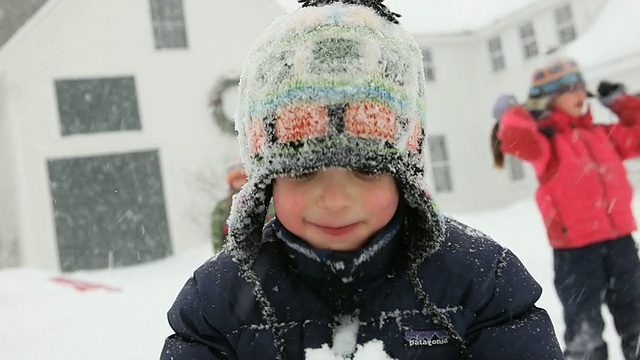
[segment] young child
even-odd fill
[[[228,243],[219,255],[199,268],[185,285],[167,316],[175,333],[166,340],[161,359],[292,359],[317,358],[318,352],[328,353],[330,359],[354,358],[371,359],[372,350],[389,359],[563,359],[549,316],[535,305],[542,290],[514,254],[478,231],[440,214],[425,189],[425,83],[419,46],[397,22],[397,16],[378,1],[325,1],[305,1],[302,9],[276,20],[257,41],[246,60],[241,79],[236,122],[249,181],[233,200]],[[266,207],[272,195],[277,217],[264,226]]]
[[[228,231],[227,220],[230,214],[232,199],[235,194],[238,193],[241,188],[247,181],[246,173],[243,164],[240,162],[228,167],[227,173],[228,195],[217,203],[212,213],[211,226],[212,246],[215,253],[219,252],[226,241]]]
[[[219,252],[227,241],[228,229],[227,220],[230,214],[233,196],[239,192],[243,185],[247,183],[247,174],[241,161],[229,167],[227,173],[227,181],[229,188],[228,195],[217,203],[212,214],[211,228],[212,244],[214,253]],[[275,216],[275,209],[270,205],[265,219],[268,221]]]
[[[630,233],[636,230],[636,223],[631,210],[632,190],[622,161],[640,155],[640,98],[624,94],[623,85],[601,82],[598,90],[600,101],[619,116],[619,122],[612,125],[598,125],[593,123],[590,111],[584,111],[588,93],[578,65],[572,59],[562,58],[534,72],[528,100],[525,106],[516,105],[513,97],[503,96],[494,105],[494,114],[499,120],[494,129],[492,145],[496,166],[501,167],[503,151],[530,162],[535,169],[539,182],[536,198],[554,254],[555,286],[564,310],[566,359],[607,359],[607,347],[602,337],[604,325],[600,307],[605,303],[613,316],[626,360],[640,359],[640,264],[637,247]]]

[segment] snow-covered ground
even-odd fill
[[[51,360],[88,359],[96,360],[119,359],[123,360],[158,359],[164,339],[170,332],[165,315],[175,296],[192,271],[211,255],[210,245],[203,238],[203,244],[182,255],[131,268],[61,274],[26,268],[0,270],[0,358],[10,360],[28,360],[45,358]],[[515,252],[545,289],[539,305],[547,309],[554,320],[557,331],[561,335],[563,328],[561,309],[553,288],[553,280],[551,254],[537,210],[532,201],[524,201],[496,211],[456,215],[458,219],[482,230]],[[606,333],[612,360],[622,360],[617,338],[609,318]],[[68,279],[86,282],[87,290],[81,290],[63,281]],[[640,214],[640,195],[634,201],[635,214]]]

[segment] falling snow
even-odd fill
[[[104,360],[116,358],[126,360],[158,358],[165,337],[172,333],[166,322],[165,314],[185,281],[199,265],[211,257],[209,239],[202,239],[202,245],[177,256],[133,267],[107,270],[81,271],[66,276],[72,278],[121,290],[115,293],[98,287],[93,290],[79,291],[70,286],[49,280],[61,276],[57,273],[25,268],[0,270],[0,332],[0,347],[3,351],[3,358],[14,360],[28,360],[42,358],[44,348],[49,360],[83,359]],[[543,285],[544,291],[538,305],[546,309],[552,317],[557,332],[562,335],[563,327],[561,308],[554,290],[551,251],[548,247],[544,228],[534,201],[524,201],[500,210],[471,214],[453,214],[465,223],[479,228],[513,251],[524,263],[535,278]],[[609,344],[610,360],[623,360],[622,356],[617,346],[619,342],[609,315],[605,312],[607,323],[605,338]],[[385,314],[379,322],[400,321],[404,315],[398,312]],[[634,211],[640,214],[640,195],[634,200]],[[131,333],[143,334],[132,340]],[[456,311],[456,309],[441,309],[441,311]],[[128,329],[122,332],[124,323]]]

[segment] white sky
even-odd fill
[[[638,22],[640,14],[640,0],[610,0],[589,30],[567,47],[567,54],[576,59],[584,69],[596,66],[610,60],[615,60],[633,54],[640,54],[640,26]]]
[[[391,11],[401,14],[400,21],[410,33],[457,33],[479,29],[489,24],[529,5],[543,0],[387,0],[383,2]],[[288,12],[298,9],[301,5],[295,0],[272,0]]]
[[[60,276],[56,273],[25,268],[0,270],[0,346],[3,359],[20,360],[45,359],[52,360],[86,359],[99,360],[125,360],[158,359],[164,339],[170,332],[166,319],[166,312],[183,284],[195,269],[211,255],[208,239],[202,239],[203,244],[181,255],[148,264],[123,269],[79,272],[63,276],[103,284],[121,291],[98,289],[80,292],[68,285],[52,282],[50,278]],[[554,290],[551,250],[547,242],[541,218],[532,199],[495,211],[458,215],[458,219],[489,234],[499,242],[513,250],[545,290],[538,304],[549,311],[559,335],[563,328],[561,309]],[[609,318],[606,332],[611,360],[622,360],[617,338]],[[634,199],[634,212],[640,215],[640,195]]]

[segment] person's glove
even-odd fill
[[[619,97],[625,94],[626,90],[624,85],[620,83],[614,83],[604,80],[600,82],[600,83],[597,89],[598,94],[598,98],[604,106],[608,107]]]
[[[492,114],[495,120],[499,121],[505,111],[512,106],[517,104],[517,100],[514,95],[506,94],[501,94],[496,100],[493,106]]]

